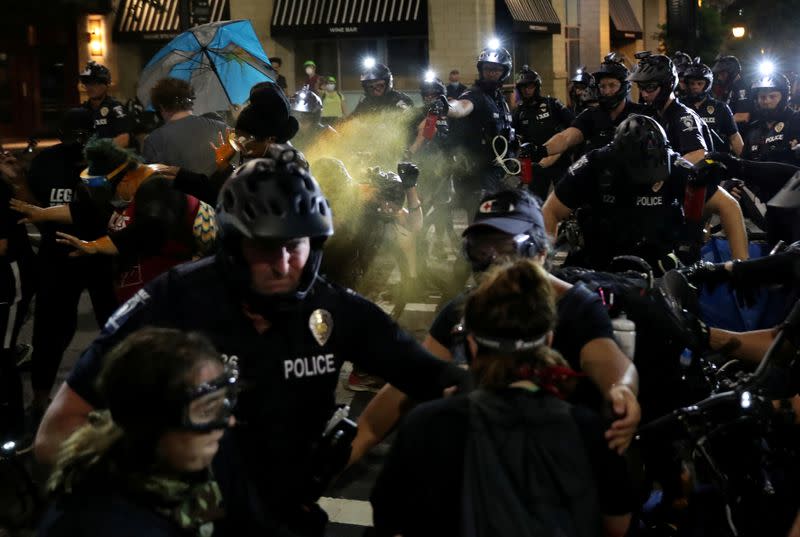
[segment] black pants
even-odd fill
[[[63,354],[76,332],[79,300],[84,289],[88,289],[98,327],[102,327],[118,305],[112,287],[111,258],[102,256],[70,258],[63,255],[49,255],[45,252],[40,257],[40,275],[33,326],[32,385],[35,391],[49,391],[54,383]]]
[[[13,350],[15,345],[14,334],[14,328],[17,311],[17,306],[22,295],[20,282],[19,269],[17,262],[9,263],[4,259],[0,258],[0,333],[3,339],[0,348],[0,440],[10,439],[18,436],[23,432],[24,418],[23,392],[20,376],[16,366]]]

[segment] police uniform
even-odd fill
[[[612,258],[619,255],[639,255],[655,266],[660,259],[677,250],[691,237],[684,219],[683,207],[686,185],[694,168],[676,153],[671,153],[672,162],[670,180],[652,185],[632,185],[625,180],[611,147],[607,147],[588,153],[571,166],[568,172],[555,188],[555,195],[566,207],[576,209],[586,206],[578,215],[584,237],[585,247],[577,263],[573,257],[572,263],[600,270],[607,268]],[[716,185],[706,189],[706,200],[716,192]]]
[[[707,152],[713,148],[709,126],[704,123],[697,113],[678,101],[674,100],[657,118],[664,129],[672,149],[682,155],[698,150]]]
[[[694,110],[716,136],[714,142],[714,151],[730,151],[729,138],[739,132],[738,128],[734,120],[732,111],[728,105],[721,101],[708,96],[697,106],[688,108]]]
[[[613,140],[616,128],[619,124],[632,114],[639,114],[650,115],[649,109],[643,105],[626,100],[624,108],[616,119],[612,119],[609,112],[599,107],[591,107],[586,109],[576,117],[571,126],[581,131],[585,141],[585,152],[605,146]]]
[[[570,126],[574,119],[572,112],[558,99],[548,96],[524,101],[518,106],[513,115],[512,124],[521,142],[526,142],[538,146],[542,146],[554,135]],[[546,197],[551,182],[557,182],[571,163],[565,154],[553,166],[535,171],[531,188],[540,198]]]
[[[455,185],[458,192],[471,200],[463,205],[471,215],[478,201],[468,194],[476,194],[478,198],[481,190],[485,192],[496,192],[500,187],[500,182],[506,172],[496,164],[492,143],[496,136],[503,136],[512,146],[515,141],[515,134],[512,124],[512,117],[507,101],[499,88],[494,85],[490,89],[486,89],[487,84],[477,83],[462,94],[458,99],[470,101],[473,105],[473,111],[468,116],[451,121],[455,135],[472,160],[470,164],[471,170],[459,185]],[[502,150],[503,144],[498,141],[498,150]]]
[[[74,335],[76,327],[79,301],[84,288],[88,290],[97,323],[100,328],[118,305],[113,294],[111,273],[112,259],[107,256],[68,256],[75,249],[56,243],[56,231],[78,236],[75,226],[51,223],[39,224],[42,236],[38,252],[39,276],[33,325],[32,385],[36,391],[48,391],[52,388],[62,356]],[[71,203],[80,182],[79,175],[84,166],[82,148],[79,144],[62,144],[42,150],[32,162],[28,178],[29,189],[42,206],[57,206]],[[105,234],[100,226],[93,235],[89,230],[79,235],[87,240],[93,240]]]
[[[361,100],[353,111],[350,117],[355,117],[365,114],[369,114],[392,110],[396,110],[403,111],[413,106],[413,101],[407,94],[392,89],[388,89],[382,96],[366,96]]]
[[[205,333],[229,364],[238,367],[241,390],[236,411],[237,424],[215,460],[215,472],[223,491],[230,524],[240,524],[230,535],[268,534],[298,511],[311,470],[312,446],[319,438],[335,407],[335,392],[342,364],[347,359],[367,372],[381,376],[416,399],[429,399],[441,396],[443,388],[463,378],[463,371],[431,356],[412,337],[406,334],[377,306],[356,294],[319,279],[303,300],[270,316],[270,328],[259,331],[259,320],[243,306],[240,294],[233,291],[230,263],[221,255],[176,267],[149,283],[111,317],[102,333],[79,360],[66,382],[76,393],[97,408],[104,406],[93,386],[107,350],[133,330],[146,325],[165,326]]]
[[[754,103],[751,97],[748,85],[742,78],[734,82],[731,89],[720,99],[729,106],[733,114],[742,113],[754,113]]]
[[[761,119],[757,119],[749,124],[745,138],[742,159],[766,162],[778,162],[795,165],[800,164],[791,147],[792,140],[800,141],[800,115],[787,108],[780,116],[778,121],[770,122]]]
[[[89,101],[84,102],[82,106],[91,111],[94,121],[94,132],[96,137],[103,138],[113,138],[122,134],[130,133],[132,129],[130,119],[124,106],[119,101],[107,96],[101,102],[99,107],[95,109]]]

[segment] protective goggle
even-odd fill
[[[648,82],[644,83],[637,83],[639,90],[650,93],[654,92],[661,87],[660,83],[656,82]]]
[[[91,188],[101,187],[110,182],[114,181],[118,175],[127,169],[129,162],[127,161],[119,165],[118,167],[104,175],[90,175],[88,168],[82,172],[80,176],[83,183]]]
[[[228,133],[228,142],[234,149],[236,151],[240,153],[246,153],[248,150],[248,146],[261,141],[262,140],[254,136],[241,133],[236,133],[234,130]]]
[[[485,270],[498,260],[515,256],[521,254],[525,243],[529,242],[531,237],[527,234],[511,235],[500,232],[493,233],[468,233],[464,239],[464,254],[475,270]]]
[[[223,429],[228,427],[231,416],[237,400],[238,369],[226,368],[222,375],[191,390],[187,394],[186,403],[182,418],[181,429],[198,432],[206,432],[217,429]]]

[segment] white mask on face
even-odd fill
[[[314,68],[312,67],[306,67],[305,69],[305,73],[309,76],[313,75],[314,73]]]
[[[331,92],[335,90],[335,84],[327,84],[325,87],[326,91],[327,91]]]

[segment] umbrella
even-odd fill
[[[141,102],[150,104],[150,90],[161,78],[170,77],[186,80],[191,83],[195,92],[194,112],[198,114],[228,110],[231,105],[240,105],[248,100],[251,87],[260,82],[275,82],[276,76],[249,20],[236,20],[216,22],[197,26],[177,36],[151,59],[145,67],[140,77],[137,94]]]

